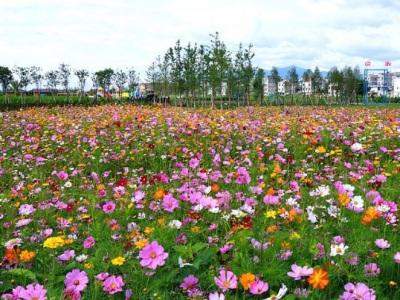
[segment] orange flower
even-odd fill
[[[18,262],[18,256],[20,252],[20,249],[6,249],[5,256],[6,259],[10,262]]]
[[[32,260],[35,256],[35,252],[26,250],[23,250],[20,254],[20,256],[19,254],[21,260],[25,262],[28,262]]]
[[[346,194],[348,193],[341,193],[339,196],[338,201],[342,204],[340,205],[346,206],[350,201],[350,197]]]
[[[313,274],[310,275],[308,279],[309,285],[310,283],[313,287],[315,289],[319,288],[320,289],[324,289],[329,283],[328,276],[328,272],[325,271],[325,270],[317,268],[315,268]]]
[[[214,183],[211,185],[211,188],[212,192],[217,193],[219,191],[219,187],[218,184]]]
[[[158,190],[154,192],[154,198],[156,199],[160,199],[164,198],[164,196],[168,194],[168,191],[162,189],[158,189]]]
[[[255,281],[255,275],[249,272],[250,273],[242,274],[242,275],[239,280],[240,282],[243,286],[245,290],[248,290],[250,287]]]

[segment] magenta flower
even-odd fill
[[[251,285],[249,289],[251,294],[257,295],[261,294],[265,292],[269,289],[268,283],[266,283],[260,280],[259,280],[257,281],[256,281],[252,284]]]
[[[58,178],[63,180],[67,180],[69,176],[67,175],[69,174],[64,171],[61,171],[57,173],[57,176]]]
[[[112,213],[115,209],[116,206],[114,202],[110,201],[104,204],[102,208],[104,213]]]
[[[38,284],[29,284],[26,288],[26,289],[21,291],[19,295],[20,299],[31,300],[45,300],[47,299],[46,295],[47,291],[42,285]]]
[[[375,291],[363,283],[358,283],[355,285],[351,283],[347,283],[344,287],[345,288],[345,292],[341,295],[340,294],[339,299],[344,300],[354,300],[358,299],[367,300],[375,300],[376,298]]]
[[[375,245],[380,248],[383,249],[391,248],[390,247],[391,245],[389,244],[387,240],[382,239],[378,239],[376,240],[375,241]]]
[[[89,236],[89,237],[85,239],[83,243],[83,247],[87,249],[91,248],[95,245],[95,241],[93,237],[91,236]]]
[[[160,245],[159,245],[157,241],[153,241],[152,243],[147,245],[139,252],[139,256],[142,260],[140,262],[141,266],[143,266],[154,270],[158,267],[156,266],[161,266],[165,264],[165,260],[168,256],[168,253],[164,252],[164,248]]]
[[[120,276],[117,277],[113,275],[113,276],[108,277],[103,283],[103,290],[108,292],[109,294],[113,294],[122,291],[122,286],[126,285],[125,284],[123,281],[122,277]]]
[[[294,264],[291,266],[292,272],[287,272],[287,275],[294,278],[294,280],[299,280],[302,278],[300,277],[305,277],[309,276],[314,272],[313,268],[308,268],[307,266],[301,267],[300,267],[295,264]]]
[[[221,270],[220,272],[220,276],[218,277],[214,277],[214,280],[215,282],[222,290],[224,292],[230,289],[236,289],[237,287],[237,277],[233,272],[224,270]]]
[[[177,208],[179,207],[179,203],[177,199],[175,199],[172,195],[168,194],[163,198],[163,202],[162,204],[164,208],[165,211],[172,212]]]
[[[68,273],[67,272],[66,278],[64,282],[67,289],[71,287],[80,292],[86,288],[89,281],[88,277],[85,271],[81,271],[78,269],[74,269],[74,270]]]
[[[400,252],[396,252],[394,255],[394,260],[398,263],[400,264]]]
[[[184,278],[182,284],[181,282],[180,287],[186,291],[189,290],[193,290],[198,288],[198,283],[199,279],[192,275],[189,276]]]

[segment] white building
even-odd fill
[[[264,90],[264,95],[267,96],[273,95],[276,93],[277,89],[274,81],[273,80],[272,76],[267,76],[263,78]]]

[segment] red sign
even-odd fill
[[[365,64],[365,66],[371,66],[371,61],[366,61]]]
[[[391,66],[391,62],[390,61],[386,61],[385,64],[385,66]]]

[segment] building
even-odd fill
[[[277,88],[274,81],[273,80],[272,76],[267,76],[263,78],[264,90],[264,94],[265,96],[269,96],[273,95],[277,92]]]

